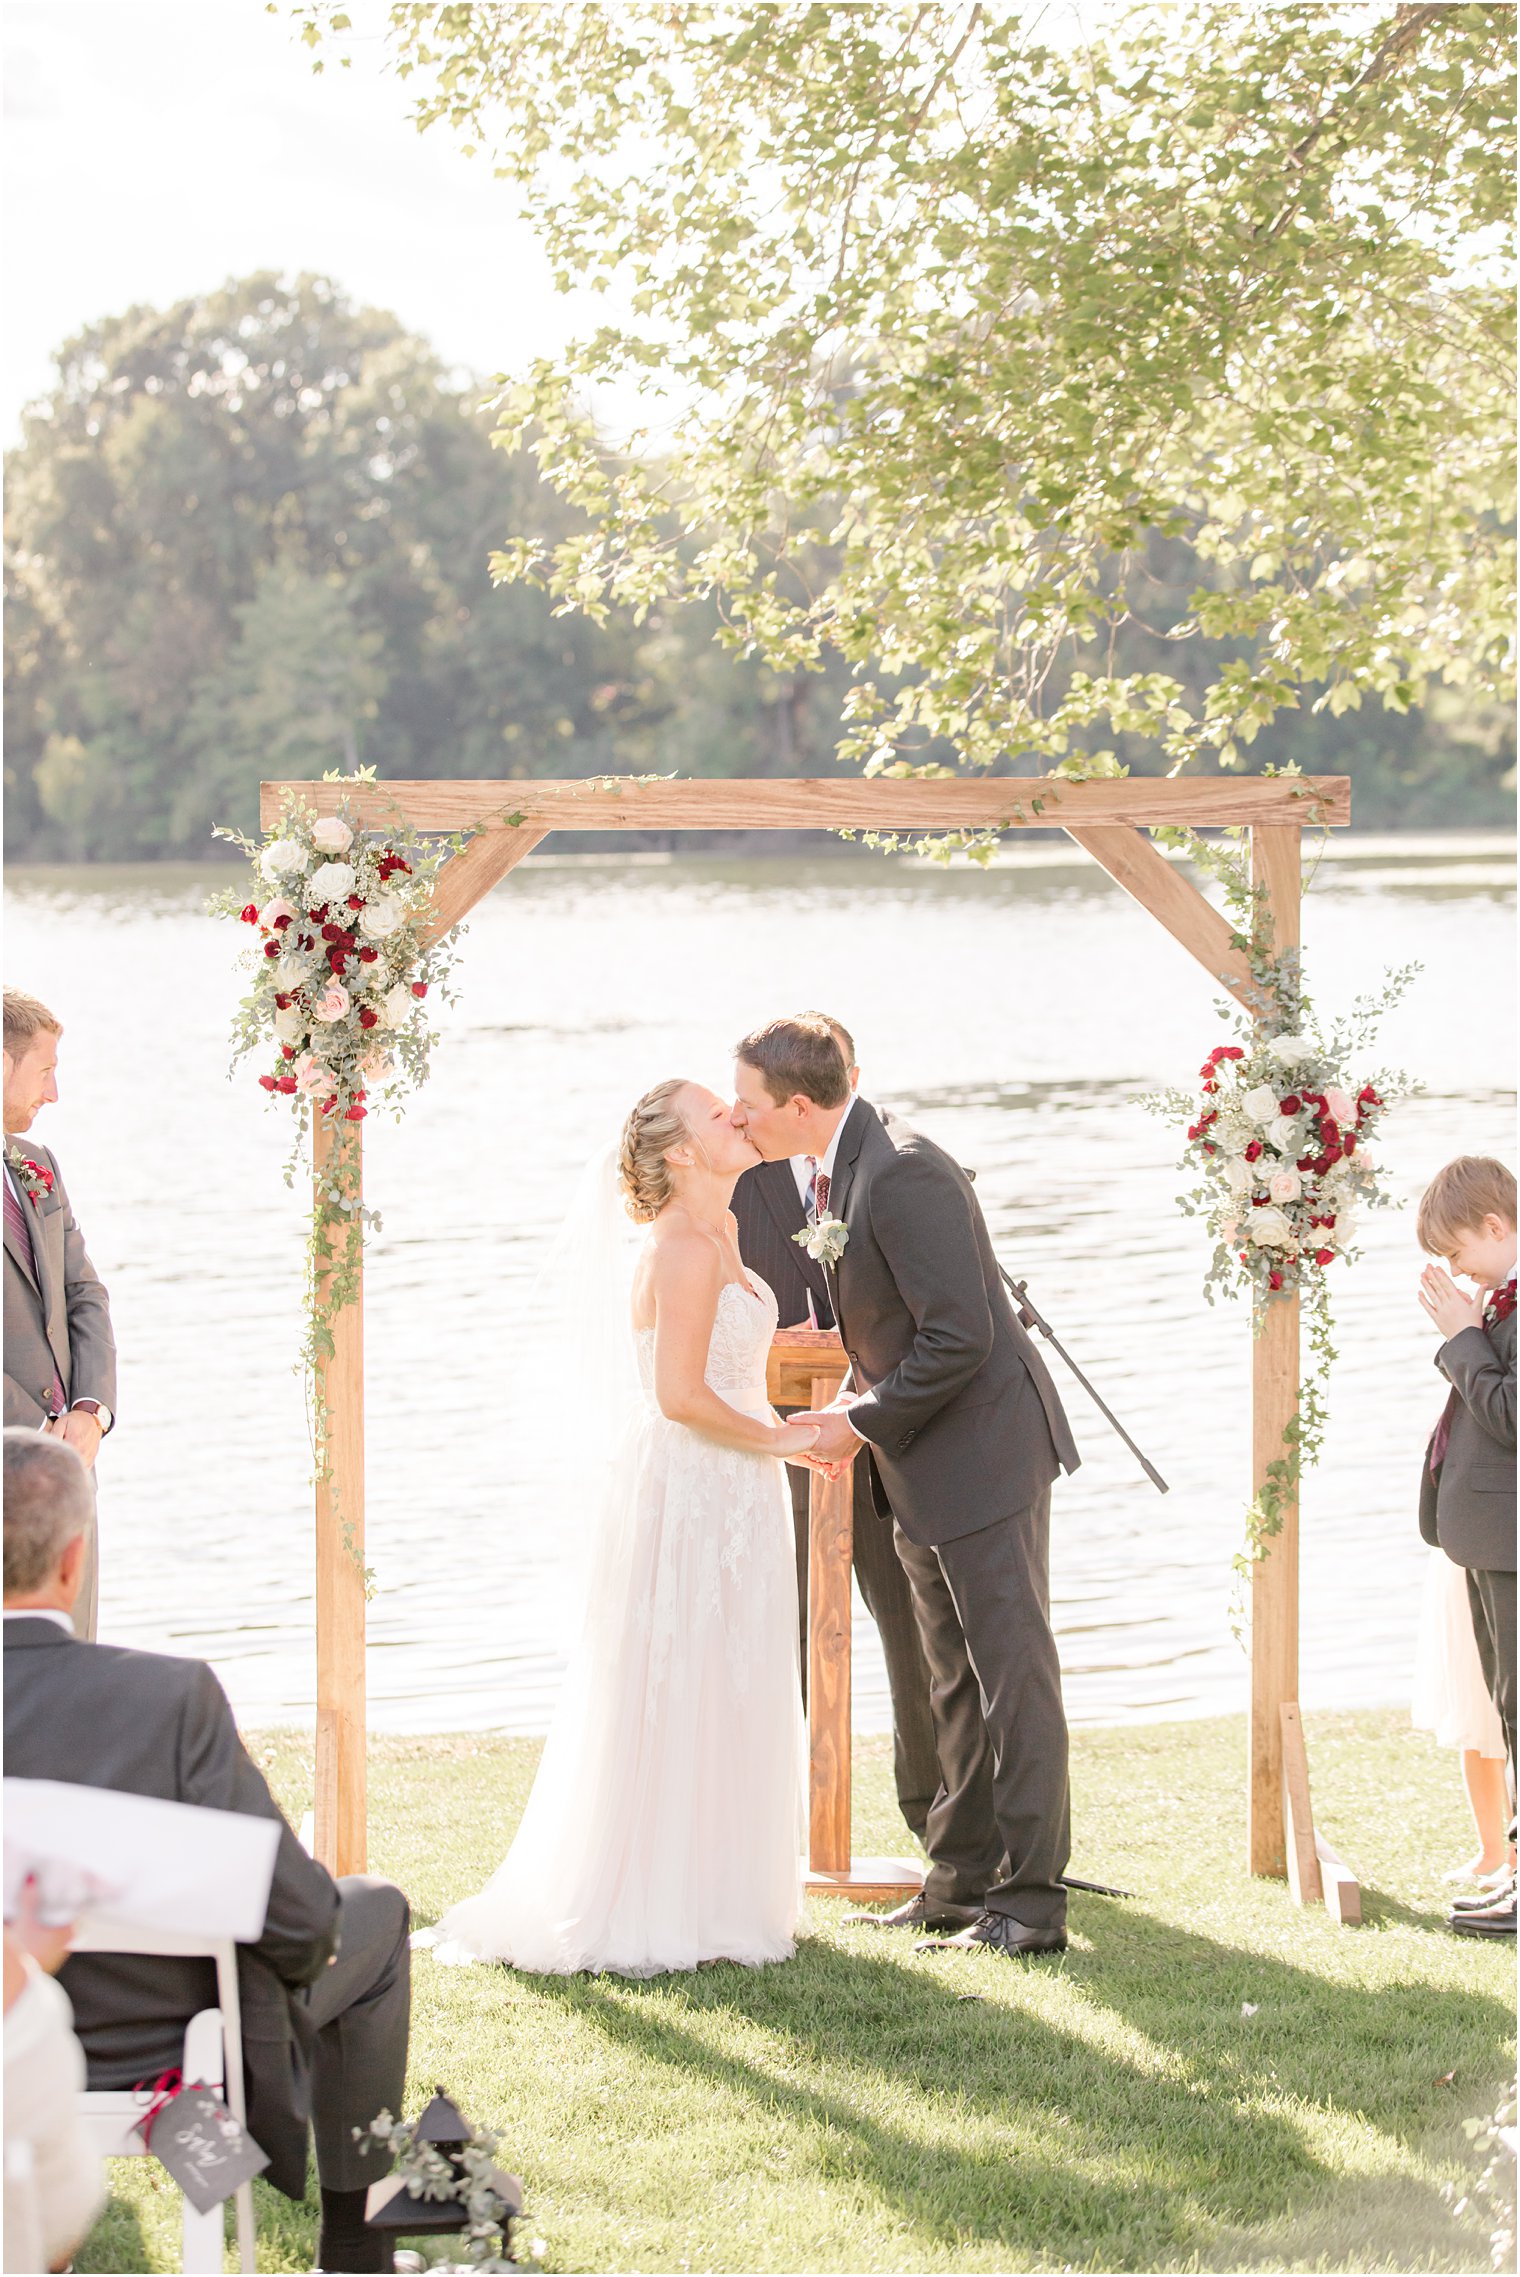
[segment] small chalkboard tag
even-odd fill
[[[197,2084],[174,2093],[153,2115],[146,2137],[149,2150],[161,2162],[197,2211],[205,2212],[227,2200],[239,2186],[268,2167],[270,2159],[252,2139],[215,2089]]]

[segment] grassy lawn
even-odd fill
[[[1363,1875],[1366,1926],[1348,1931],[1242,1872],[1244,1732],[1240,1719],[1078,1733],[1073,1751],[1075,1871],[1136,1890],[1133,1903],[1077,1896],[1066,1957],[1019,1965],[988,1955],[915,1960],[905,1938],[839,1927],[840,1905],[816,1903],[795,1962],[758,1973],[725,1966],[656,1982],[519,1978],[504,1970],[415,1964],[410,2113],[441,2080],[473,2119],[499,2126],[550,2271],[1485,2270],[1485,2235],[1450,2212],[1441,2184],[1471,2178],[1463,2117],[1493,2109],[1512,2061],[1514,1947],[1466,1943],[1445,1933],[1439,1874],[1470,1847],[1455,1763],[1390,1711],[1307,1719],[1316,1812],[1326,1832]],[[531,1781],[535,1743],[465,1737],[373,1742],[371,1865],[408,1889],[419,1925],[486,1876],[504,1850]],[[143,2160],[114,2168],[117,2197],[76,2263],[83,2271],[158,2271],[178,2267],[174,2192]],[[856,1848],[902,1849],[884,1741],[857,1742]],[[258,2186],[260,2269],[310,2270],[316,2215]],[[273,1733],[253,1746],[293,1816],[310,1801],[309,1742]]]

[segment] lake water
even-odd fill
[[[379,1729],[544,1729],[562,1666],[575,1564],[547,1487],[544,1450],[564,1426],[521,1415],[527,1295],[581,1163],[650,1083],[677,1072],[726,1087],[733,1038],[775,1012],[822,1004],[856,1032],[867,1096],[905,1112],[970,1166],[1000,1250],[1173,1487],[1160,1499],[1056,1363],[1086,1462],[1054,1497],[1053,1604],[1074,1720],[1107,1723],[1237,1709],[1245,1702],[1246,1664],[1229,1631],[1230,1567],[1248,1487],[1249,1324],[1244,1307],[1202,1301],[1203,1236],[1176,1212],[1175,1136],[1141,1106],[1151,1089],[1187,1079],[1221,1031],[1206,975],[1088,861],[1039,844],[982,873],[874,859],[549,859],[521,867],[474,916],[463,949],[460,1004],[442,1010],[433,1079],[399,1124],[367,1123],[367,1191],[385,1218],[369,1254],[367,1321],[371,1723]],[[226,1079],[236,930],[204,916],[206,894],[235,874],[208,867],[12,870],[7,976],[49,1000],[65,1022],[61,1103],[42,1116],[111,1296],[121,1354],[120,1423],[100,1462],[105,1637],[210,1658],[245,1721],[304,1721],[313,1705],[311,1508],[302,1388],[290,1369],[299,1338],[302,1197],[281,1182],[289,1127],[246,1070]],[[1305,906],[1305,952],[1317,1000],[1333,1011],[1414,956],[1425,968],[1376,1053],[1425,1085],[1384,1127],[1388,1184],[1412,1205],[1431,1169],[1458,1150],[1513,1154],[1513,845],[1481,835],[1353,842],[1321,867]],[[1424,1561],[1413,1518],[1417,1462],[1441,1395],[1421,1315],[1412,1209],[1370,1218],[1363,1261],[1338,1283],[1339,1348],[1327,1456],[1303,1494],[1303,1695],[1313,1705],[1406,1700]],[[856,1724],[884,1729],[887,1698],[874,1636],[857,1605]]]

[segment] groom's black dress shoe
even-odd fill
[[[980,1918],[979,1908],[942,1903],[932,1904],[919,1892],[903,1904],[885,1913],[857,1911],[844,1916],[842,1925],[864,1925],[909,1930],[939,1929],[952,1930],[964,1928]]]
[[[914,1952],[935,1952],[989,1948],[1010,1957],[1064,1952],[1069,1944],[1065,1931],[1040,1931],[1029,1927],[1010,1916],[982,1911],[971,1924],[956,1935],[941,1939],[929,1938],[915,1943]]]
[[[1516,1897],[1512,1889],[1488,1908],[1454,1909],[1448,1918],[1448,1926],[1454,1934],[1475,1938],[1516,1938]]]

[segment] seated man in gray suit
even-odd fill
[[[4,1737],[7,1775],[125,1791],[280,1820],[281,1834],[265,1929],[257,1944],[238,1949],[249,2132],[271,2159],[267,2178],[291,2199],[305,2197],[309,2122],[315,2133],[322,2211],[319,2263],[323,2271],[380,2271],[393,2267],[388,2244],[362,2227],[366,2187],[387,2170],[387,2160],[361,2152],[351,2137],[383,2108],[400,2112],[405,2081],[410,1992],[407,1900],[393,1884],[364,1876],[335,1880],[303,1851],[241,1742],[222,1688],[205,1663],[82,1641],[68,1624],[92,1506],[87,1474],[72,1448],[32,1429],[4,1431]],[[85,1954],[69,1958],[61,1972],[94,2089],[125,2089],[179,2065],[188,2017],[216,2003],[213,1965],[205,1960]]]

